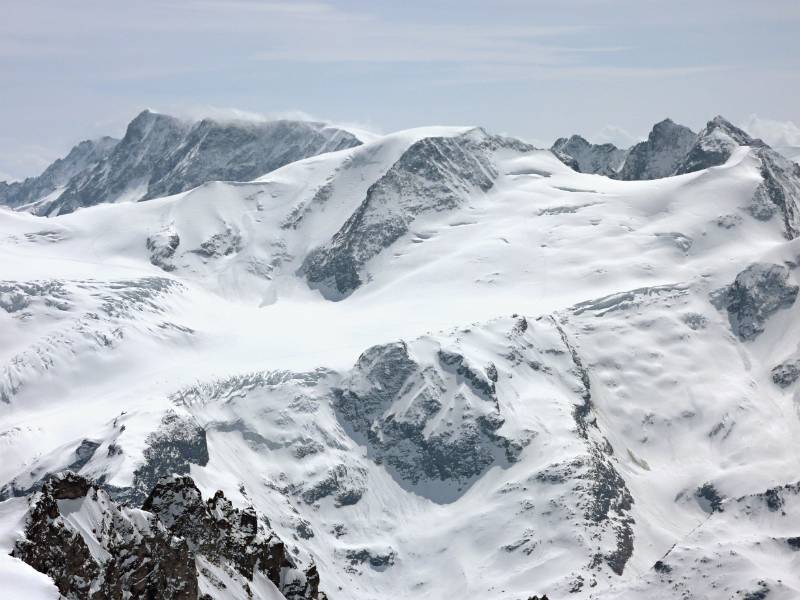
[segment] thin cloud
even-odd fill
[[[244,110],[230,107],[223,107],[208,105],[196,105],[186,106],[177,105],[168,107],[164,112],[191,121],[197,121],[208,119],[220,122],[265,122],[279,120],[317,121],[324,122],[303,111],[297,109],[281,111],[260,112]]]
[[[470,65],[454,76],[441,79],[433,84],[442,86],[453,85],[541,81],[572,80],[584,81],[589,80],[630,80],[676,78],[734,70],[738,68],[730,65],[675,66],[661,67],[595,66],[588,66],[569,64],[547,66],[545,65],[505,64],[507,65]]]
[[[638,136],[633,134],[621,127],[609,124],[597,131],[588,138],[591,141],[597,143],[611,143],[620,148],[627,148],[643,140],[647,136]]]
[[[22,144],[12,152],[0,152],[0,165],[5,175],[0,176],[0,181],[9,181],[21,180],[28,176],[41,173],[57,158],[63,154],[50,148],[37,144]]]
[[[519,62],[549,64],[563,61],[565,55],[581,52],[610,52],[608,48],[578,48],[540,43],[539,39],[573,34],[585,31],[585,27],[569,26],[537,27],[393,24],[382,22],[371,27],[366,31],[353,31],[350,36],[339,32],[335,40],[324,38],[322,44],[296,39],[272,40],[273,48],[252,54],[253,60],[327,63],[340,62],[388,63],[411,62],[427,63],[479,61],[485,63]]]
[[[758,138],[775,147],[789,147],[800,146],[800,127],[791,121],[781,121],[763,118],[753,113],[741,126],[751,135]]]

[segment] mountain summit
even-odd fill
[[[704,128],[699,134],[676,170],[676,174],[688,173],[723,164],[728,160],[735,149],[741,146],[750,146],[758,149],[766,146],[761,140],[755,139],[741,129],[735,126],[721,116],[715,116]]]
[[[686,127],[675,123],[670,119],[666,119],[653,126],[647,140],[639,143],[631,148],[617,176],[620,180],[645,180],[661,178],[673,175],[696,139],[696,134]]]

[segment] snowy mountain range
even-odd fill
[[[121,141],[108,137],[80,142],[67,156],[51,165],[41,176],[10,184],[0,183],[0,204],[27,210],[36,214],[51,216],[71,212],[81,207],[107,202],[134,201],[175,194],[212,180],[249,180],[289,163],[325,152],[349,148],[361,143],[353,134],[321,123],[298,121],[247,122],[239,121],[220,122],[210,119],[192,122],[145,110],[132,120]]]
[[[39,177],[0,187],[0,404],[0,585],[16,598],[344,599],[578,599],[797,598],[800,594],[800,445],[800,302],[800,166],[719,116],[697,133],[668,119],[655,125],[647,140],[627,149],[561,137],[550,151],[473,127],[429,127],[367,137],[316,122],[191,123],[145,111],[130,124],[124,139],[83,142]]]

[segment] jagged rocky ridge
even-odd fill
[[[86,140],[79,143],[63,158],[58,159],[53,163],[39,176],[27,178],[23,181],[10,183],[0,182],[0,205],[4,205],[18,209],[34,208],[32,205],[54,193],[60,193],[69,183],[71,179],[91,168],[108,157],[120,140],[109,137],[103,137],[96,140]]]
[[[268,521],[251,508],[236,509],[221,491],[205,501],[189,476],[162,478],[154,487],[140,509],[118,504],[100,487],[84,478],[67,471],[50,477],[41,490],[30,497],[23,538],[17,541],[12,554],[53,579],[61,595],[68,600],[142,598],[172,598],[180,600],[213,599],[224,593],[231,597],[263,597],[275,588],[288,600],[320,600],[326,597],[319,589],[319,577],[314,565],[300,567],[285,545],[269,528]]]
[[[688,128],[675,123],[670,119],[666,119],[654,125],[647,139],[626,150],[617,148],[612,144],[591,144],[580,136],[574,135],[569,138],[559,138],[550,149],[561,161],[580,172],[599,174],[623,180],[650,180],[674,175],[681,166],[697,139],[697,135]]]
[[[577,171],[604,175],[623,180],[649,180],[695,172],[724,164],[738,147],[749,147],[760,162],[763,182],[756,190],[748,210],[753,217],[762,220],[769,220],[778,213],[782,218],[786,235],[790,240],[800,235],[800,165],[786,158],[761,140],[754,138],[722,117],[716,115],[697,135],[685,127],[667,119],[655,125],[646,140],[626,151],[620,150],[609,144],[591,144],[581,137],[559,138],[550,149],[561,161]]]
[[[611,177],[615,176],[622,167],[628,154],[628,150],[620,149],[610,143],[598,144],[591,143],[579,135],[574,135],[568,138],[560,138],[552,145],[551,150],[561,161],[579,172],[599,174]]]
[[[40,178],[33,178],[18,186],[0,187],[0,204],[27,209],[39,215],[55,215],[71,212],[80,207],[123,200],[137,201],[170,195],[190,189],[208,181],[223,180],[248,181],[289,163],[318,154],[352,147],[362,143],[347,131],[315,122],[281,120],[269,122],[219,122],[209,119],[191,123],[171,116],[145,110],[131,121],[123,138],[119,141],[105,138],[99,142],[82,142],[65,159],[55,162]],[[48,196],[58,189],[60,193]]]

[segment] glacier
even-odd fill
[[[71,192],[47,203],[12,203],[0,208],[0,579],[19,598],[116,597],[106,573],[120,573],[121,556],[157,548],[171,597],[352,599],[477,597],[489,599],[794,598],[800,594],[800,485],[794,471],[798,458],[798,294],[800,167],[718,116],[697,134],[667,119],[633,149],[594,148],[582,138],[565,138],[551,151],[474,127],[428,127],[362,137],[322,124],[293,127],[291,137],[270,137],[269,161],[239,171],[236,135],[212,153],[235,170],[201,169],[196,178],[183,158],[130,202],[74,184],[79,180],[116,190],[138,180],[138,154],[115,141],[69,182],[53,181]],[[149,115],[147,139],[189,139],[201,128]],[[60,538],[85,559],[74,573],[40,550]],[[172,143],[149,149],[165,164]],[[263,557],[242,567],[236,556]]]

